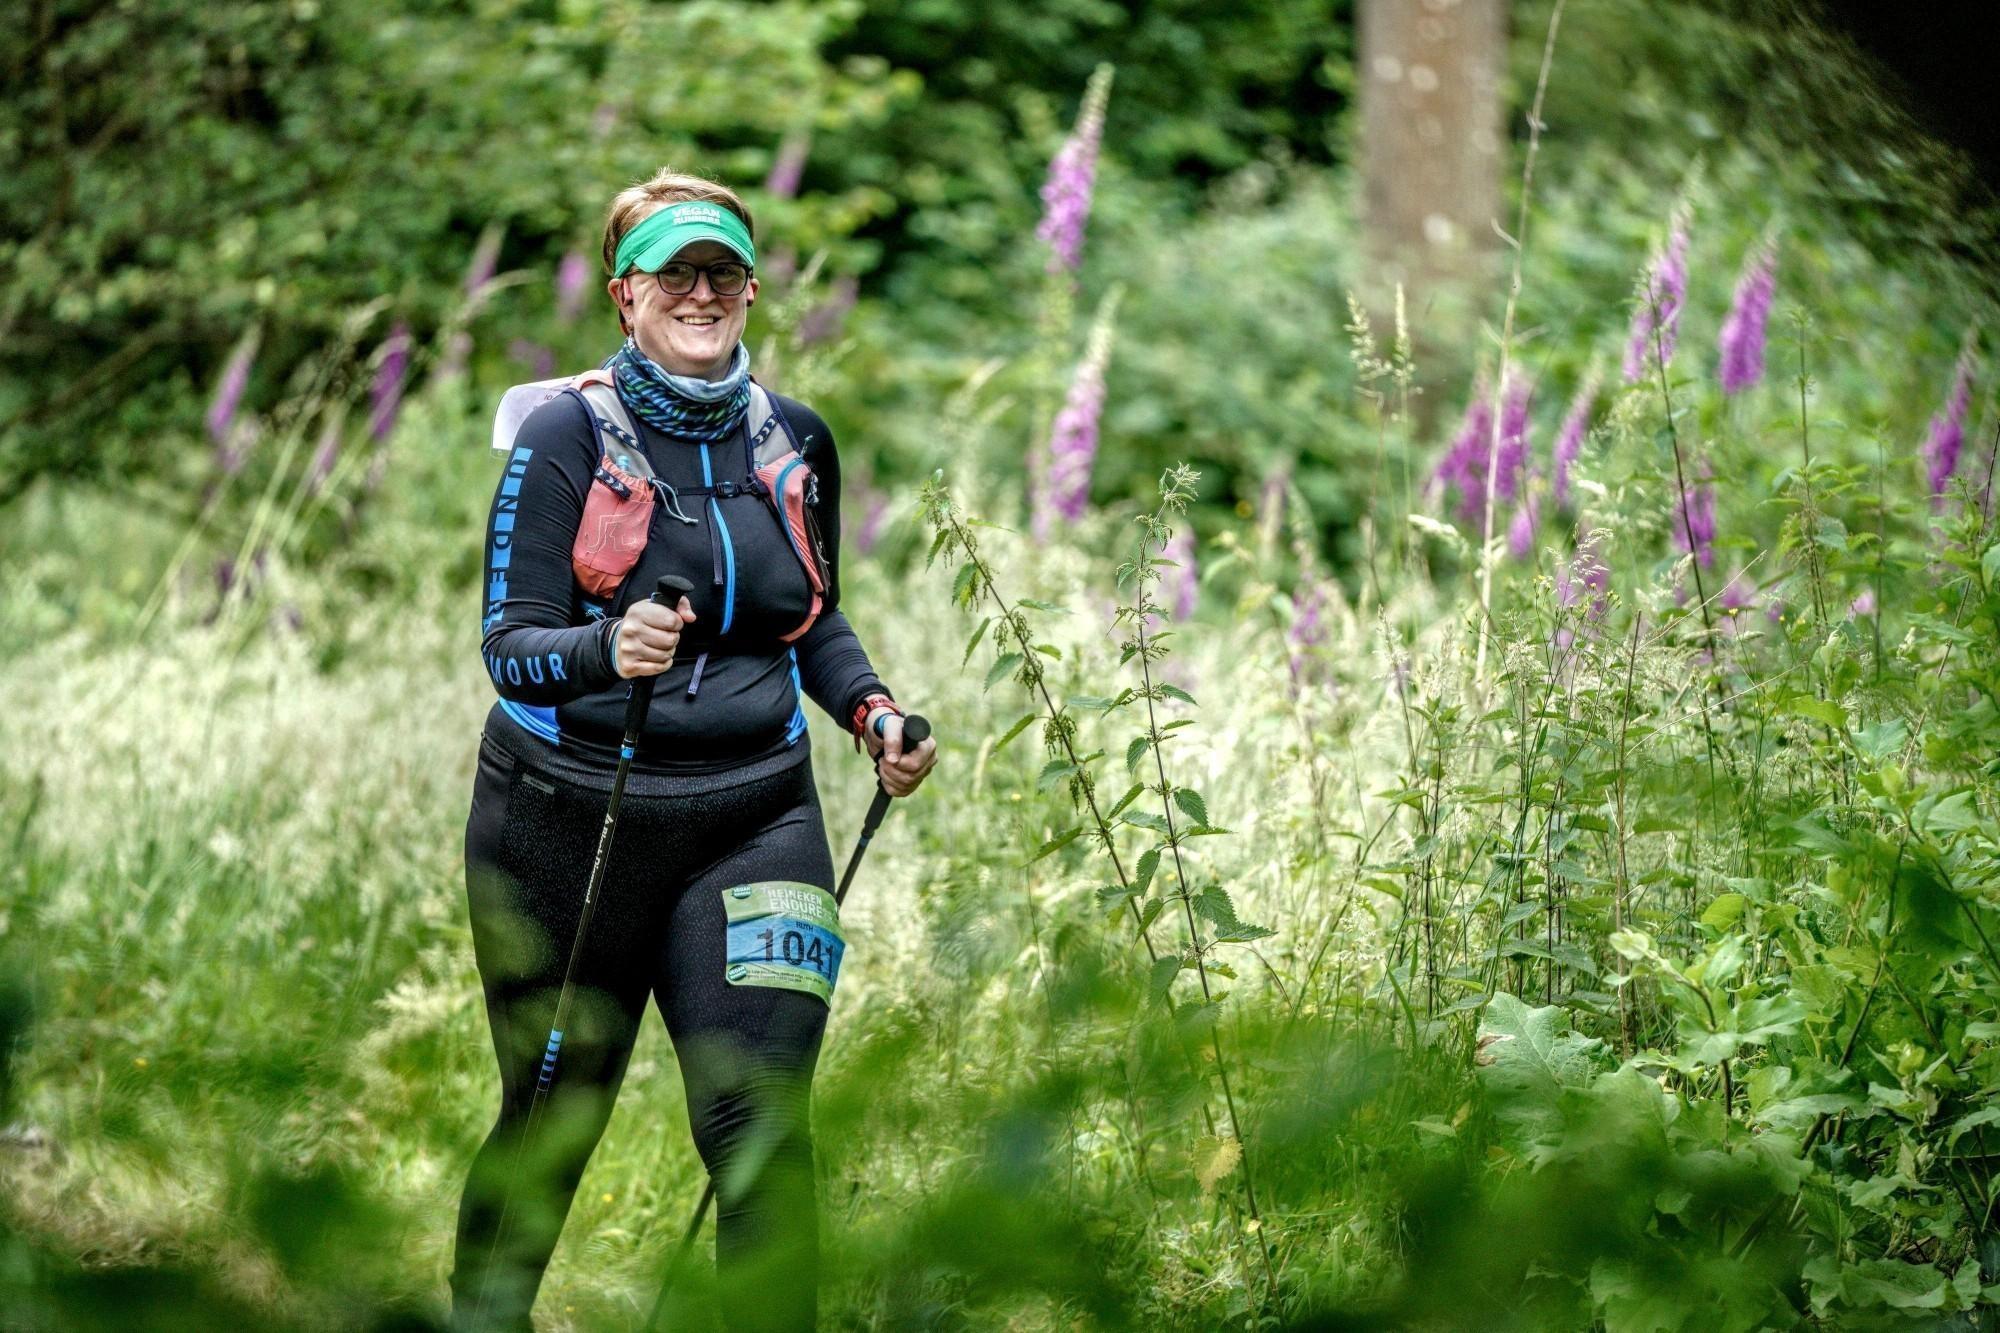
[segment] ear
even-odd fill
[[[746,305],[754,305],[759,288],[759,280],[752,275],[747,284],[746,293]]]

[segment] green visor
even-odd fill
[[[714,240],[731,250],[747,266],[755,268],[755,250],[746,224],[732,211],[708,202],[690,201],[671,205],[656,211],[631,229],[620,242],[615,254],[614,277],[621,277],[633,271],[656,272],[688,245],[699,240]]]

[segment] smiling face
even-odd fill
[[[748,308],[758,291],[758,280],[752,276],[743,292],[728,298],[715,294],[704,271],[691,291],[678,297],[664,293],[652,273],[635,272],[609,281],[608,290],[623,315],[641,352],[670,373],[717,380],[726,373],[745,326]],[[700,267],[737,257],[725,246],[713,240],[697,240],[682,248],[673,258]]]

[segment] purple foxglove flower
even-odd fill
[[[477,298],[494,277],[505,227],[493,222],[482,230],[464,277],[463,289],[468,298]]]
[[[1571,470],[1585,440],[1599,384],[1597,373],[1592,371],[1573,399],[1560,428],[1552,450],[1552,499],[1557,508],[1568,508]]]
[[[858,283],[852,275],[843,275],[834,282],[827,298],[804,313],[800,318],[795,335],[799,345],[803,347],[831,340],[839,335],[847,315],[854,307],[858,298]]]
[[[1455,489],[1461,498],[1456,513],[1462,521],[1472,522],[1483,513],[1488,454],[1491,447],[1492,425],[1491,394],[1483,375],[1475,385],[1467,405],[1459,433],[1433,475],[1434,485]]]
[[[1495,496],[1498,501],[1512,501],[1518,496],[1525,473],[1529,449],[1527,434],[1530,386],[1524,378],[1511,374],[1504,394],[1501,413],[1497,465],[1495,469]]]
[[[231,427],[245,392],[260,339],[260,331],[254,324],[239,339],[232,351],[219,378],[206,415],[206,427],[212,442],[220,448],[224,447],[229,439]]]
[[[1173,617],[1176,621],[1185,621],[1192,616],[1196,605],[1198,568],[1195,553],[1192,526],[1184,514],[1182,524],[1160,552],[1160,558],[1176,562],[1177,567],[1162,569],[1162,591],[1171,601]]]
[[[1656,357],[1661,366],[1670,363],[1676,346],[1678,317],[1686,294],[1688,233],[1685,212],[1676,210],[1665,252],[1657,253],[1641,280],[1623,367],[1625,382],[1636,383],[1652,369]]]
[[[1053,158],[1040,195],[1046,208],[1035,234],[1052,249],[1046,270],[1051,274],[1079,269],[1086,221],[1089,214],[1106,107],[1112,80],[1112,66],[1103,64],[1091,76],[1074,129]]]
[[[1507,536],[1509,553],[1517,560],[1526,560],[1532,554],[1538,529],[1539,497],[1533,493],[1523,494],[1510,523]]]
[[[1943,412],[1931,418],[1928,437],[1922,452],[1926,467],[1930,496],[1940,498],[1958,466],[1971,399],[1973,364],[1969,349],[1959,357],[1951,390]]]
[[[1556,561],[1555,590],[1558,605],[1566,609],[1576,607],[1587,591],[1593,595],[1588,619],[1596,620],[1602,617],[1608,605],[1609,569],[1603,558],[1599,540],[1594,536],[1584,538],[1569,561]]]
[[[411,350],[411,336],[406,323],[398,320],[378,355],[377,371],[371,389],[372,407],[370,425],[370,436],[378,442],[386,438],[392,429],[399,411]]]
[[[1849,613],[1856,617],[1866,617],[1874,615],[1877,610],[1877,602],[1873,588],[1864,588],[1849,604]]]
[[[1730,396],[1758,382],[1763,376],[1767,323],[1775,292],[1776,246],[1767,242],[1749,253],[1736,286],[1730,311],[1719,334],[1719,376],[1723,393]]]
[[[1046,538],[1057,519],[1073,523],[1081,519],[1088,509],[1090,476],[1098,443],[1099,425],[1105,394],[1104,379],[1110,356],[1117,300],[1115,293],[1104,301],[1093,324],[1085,354],[1072,379],[1064,403],[1053,422],[1034,507],[1034,530],[1037,538]]]
[[[510,344],[508,349],[510,358],[528,367],[532,377],[538,380],[552,378],[555,373],[556,359],[554,351],[547,346],[526,338],[516,338]]]
[[[765,191],[776,198],[789,199],[797,196],[810,145],[810,133],[802,129],[789,132],[781,142],[764,185]]]
[[[1677,549],[1692,554],[1701,568],[1712,567],[1714,559],[1713,543],[1717,534],[1717,494],[1705,464],[1700,479],[1683,491],[1672,519],[1672,541]]]
[[[554,281],[558,318],[564,326],[572,323],[581,312],[586,298],[590,274],[590,264],[580,251],[573,249],[564,254],[558,264]]]

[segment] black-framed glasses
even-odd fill
[[[701,275],[706,273],[710,288],[717,296],[731,297],[743,294],[752,271],[748,266],[736,261],[720,261],[703,267],[673,260],[653,273],[657,283],[664,295],[683,296],[694,290]]]

